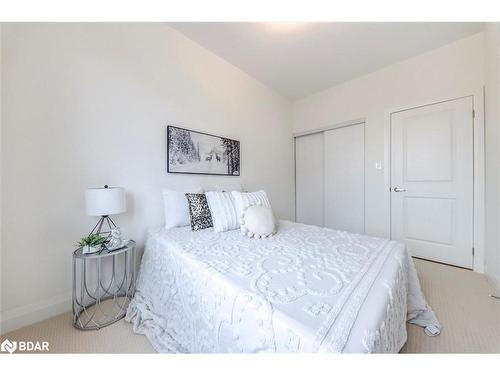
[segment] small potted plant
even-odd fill
[[[83,254],[87,254],[96,252],[100,251],[102,246],[106,241],[106,237],[103,236],[99,234],[92,234],[88,236],[81,239],[77,244],[80,248],[81,246]]]

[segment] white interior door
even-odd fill
[[[472,268],[473,224],[473,105],[472,97],[467,97],[394,113],[391,116],[391,237],[406,244],[410,253],[414,256],[468,268]]]
[[[296,178],[296,221],[302,223],[320,226],[324,225],[323,217],[324,209],[324,144],[323,133],[317,133],[308,135],[295,138]]]
[[[324,215],[326,227],[358,233],[364,233],[364,160],[364,146],[365,142],[364,135],[364,124],[362,123],[326,131],[324,137],[325,165],[325,210]]]

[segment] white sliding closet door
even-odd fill
[[[324,202],[323,198],[324,194],[324,137],[322,132],[304,136],[295,138],[296,176],[296,221],[302,223],[321,226],[324,225],[323,217],[324,207]]]
[[[364,142],[364,123],[329,130],[324,132],[324,184],[325,188],[324,195],[324,225],[330,228],[358,233],[364,233],[365,229],[364,222]]]

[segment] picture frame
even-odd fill
[[[166,155],[167,173],[208,175],[231,176],[240,176],[241,172],[240,161],[240,142],[236,140],[194,130],[168,125],[166,131]]]

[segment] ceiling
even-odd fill
[[[480,23],[292,23],[240,23],[194,22],[192,23],[168,23],[174,28],[193,40],[285,96],[292,99],[300,98],[328,87],[346,81],[473,34],[480,32],[484,25]]]

